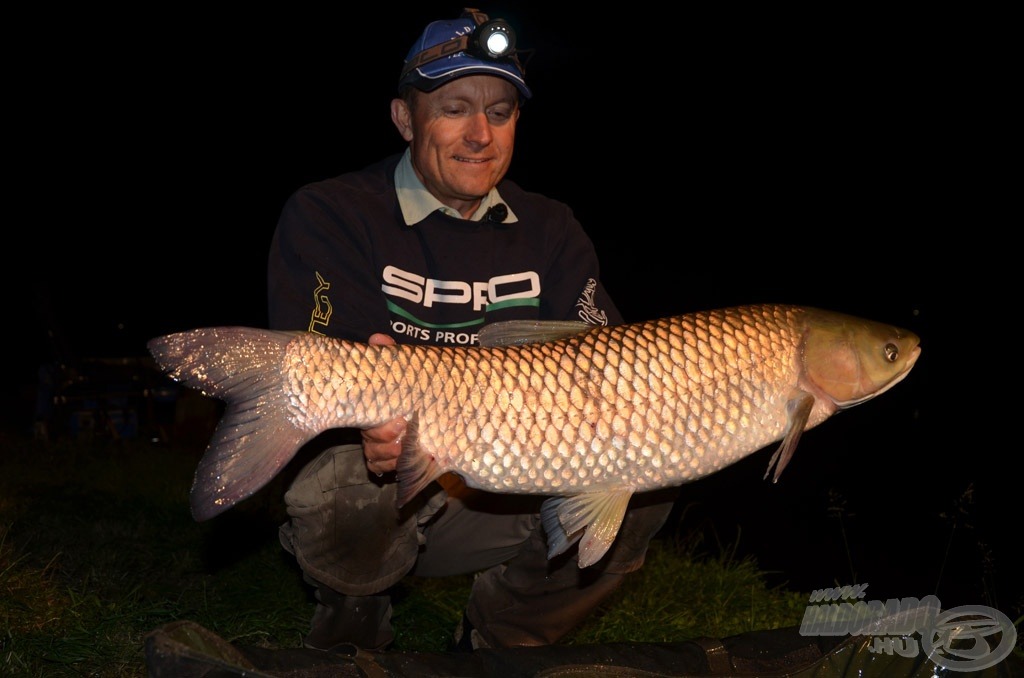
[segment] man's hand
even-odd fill
[[[363,430],[362,435],[364,454],[368,470],[378,476],[396,470],[397,460],[401,452],[401,441],[406,431],[407,423],[404,417],[399,417],[377,427]],[[397,343],[388,334],[377,333],[370,336],[368,343],[372,345],[388,345]]]

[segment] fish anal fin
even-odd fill
[[[417,417],[411,417],[408,422],[406,432],[402,440],[402,450],[397,462],[396,474],[398,487],[396,503],[399,509],[410,501],[429,484],[445,472],[436,461],[434,456],[421,450],[419,444]]]
[[[792,457],[802,434],[805,429],[815,402],[814,396],[804,391],[797,391],[787,402],[787,421],[783,439],[771,458],[764,477],[766,480],[774,467],[773,483],[777,482],[782,472]]]
[[[572,496],[552,498],[546,501],[541,510],[542,518],[549,541],[549,559],[564,551],[575,542],[579,541],[578,566],[584,568],[598,562],[607,552],[617,535],[633,491],[629,487],[611,491],[587,493]]]

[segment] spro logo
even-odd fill
[[[539,275],[531,271],[496,276],[486,281],[467,281],[428,279],[392,266],[384,268],[382,289],[386,294],[411,301],[428,308],[438,304],[472,304],[473,311],[481,311],[490,305],[510,300],[539,297],[541,289]]]

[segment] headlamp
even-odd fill
[[[487,21],[477,26],[469,37],[467,51],[473,55],[494,59],[505,57],[515,52],[515,33],[509,24],[502,19],[487,20]]]
[[[485,14],[473,8],[465,8],[462,17],[473,17],[476,25],[470,34],[433,46],[418,53],[408,60],[401,73],[400,79],[404,78],[409,72],[425,64],[463,51],[475,57],[492,60],[505,60],[513,62],[521,73],[526,74],[516,55],[516,38],[514,30],[504,19],[491,19]]]

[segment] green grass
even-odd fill
[[[140,441],[44,444],[4,437],[0,445],[0,675],[49,676],[146,676],[143,648],[146,634],[164,624],[183,619],[193,620],[230,642],[268,647],[299,648],[315,605],[297,567],[276,541],[282,510],[272,487],[213,522],[195,523],[188,513],[187,494],[201,447],[168,447]],[[747,631],[798,625],[808,595],[767,586],[754,561],[736,558],[728,549],[706,549],[697,538],[659,539],[652,543],[647,564],[595,615],[563,642],[576,643],[682,641],[700,636],[723,637]],[[408,578],[397,592],[394,617],[397,651],[443,651],[463,610],[471,580],[470,576],[441,579]]]

